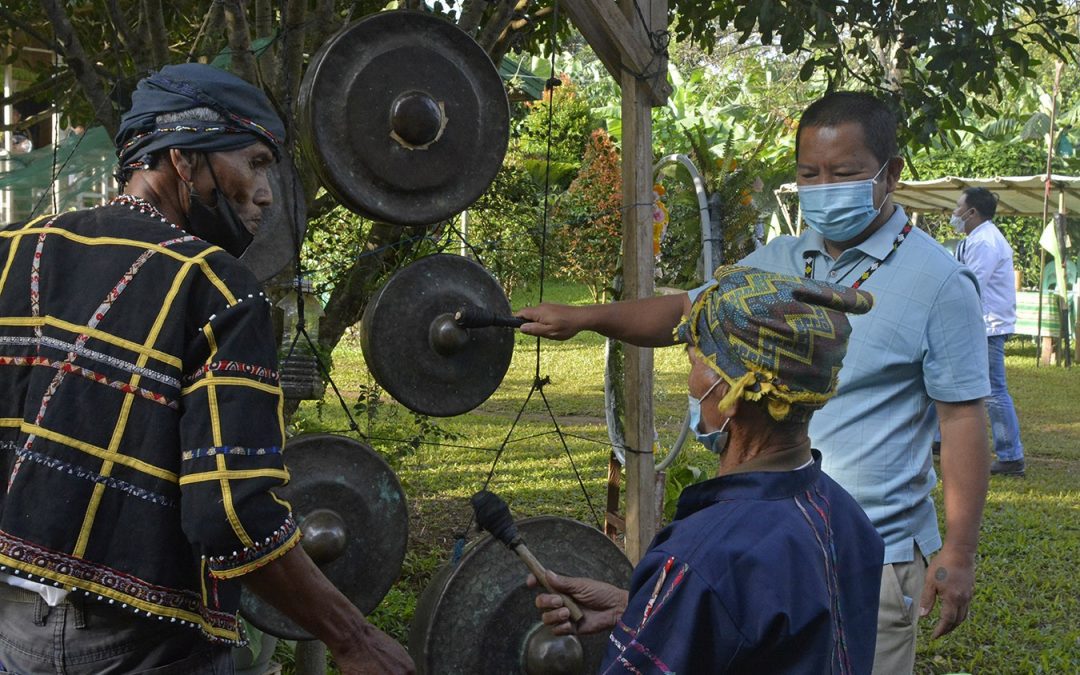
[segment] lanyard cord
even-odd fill
[[[907,223],[894,240],[891,248],[884,258],[871,264],[852,285],[852,289],[857,289],[870,278],[877,269],[881,267],[906,239],[913,227],[911,223]],[[805,278],[809,279],[813,279],[815,264],[815,256],[809,254],[804,257],[805,266],[804,271]]]

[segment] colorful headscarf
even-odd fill
[[[285,132],[283,124],[263,91],[235,75],[211,66],[197,63],[187,63],[167,66],[140,81],[132,95],[131,109],[123,116],[115,141],[121,173],[149,166],[149,157],[160,149],[175,148],[212,152],[240,149],[258,141],[264,141],[279,159]],[[182,112],[201,107],[208,108],[218,113],[224,121],[187,120],[159,125],[155,120],[159,115]]]
[[[689,314],[676,329],[676,340],[696,347],[709,367],[731,387],[718,405],[722,409],[729,407],[737,400],[764,401],[771,416],[777,420],[805,420],[835,393],[838,372],[846,352],[850,326],[845,313],[862,314],[872,309],[873,297],[867,292],[833,284],[773,273],[749,267],[722,266],[715,273],[716,284],[706,288],[695,300]]]

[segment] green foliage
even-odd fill
[[[991,111],[990,100],[1007,95],[1006,86],[1034,76],[1039,62],[1031,53],[1040,51],[1072,61],[1077,38],[1070,24],[1070,8],[1064,1],[1016,0],[1005,4],[991,0],[961,0],[957,2],[898,2],[883,11],[880,3],[867,0],[840,3],[811,0],[735,0],[718,3],[673,3],[675,40],[689,40],[708,49],[717,44],[717,36],[732,30],[740,44],[756,38],[763,44],[777,44],[787,55],[806,50],[811,54],[798,73],[804,82],[823,72],[831,88],[875,89],[889,96],[907,115],[900,144],[928,145],[933,138],[958,142],[960,133],[966,129],[968,110],[980,116]]]
[[[596,301],[600,300],[606,287],[614,277],[620,256],[622,221],[622,195],[620,158],[610,137],[604,129],[597,129],[592,134],[584,156],[582,168],[559,203],[554,213],[558,224],[555,248],[563,277],[588,285]]]
[[[552,188],[556,193],[566,189],[575,172],[581,165],[583,156],[589,143],[590,134],[597,126],[590,103],[578,94],[577,88],[565,75],[560,78],[561,85],[555,87],[553,97],[550,89],[545,90],[543,100],[524,103],[527,112],[512,132],[517,134],[518,142],[513,152],[530,166],[538,183],[543,186],[545,165],[550,153],[550,159],[555,170],[552,176]]]
[[[685,488],[708,479],[715,473],[715,468],[710,472],[690,463],[684,454],[679,454],[666,471],[666,475],[663,508],[663,522],[669,523],[674,519],[680,495]]]
[[[467,238],[471,254],[499,280],[508,295],[517,289],[539,278],[540,261],[540,231],[542,224],[543,194],[542,183],[538,183],[518,159],[509,157],[497,175],[491,187],[469,209]]]

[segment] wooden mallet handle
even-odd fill
[[[507,505],[500,497],[487,490],[482,490],[470,498],[477,524],[481,529],[491,533],[494,538],[500,541],[518,555],[538,581],[549,593],[560,595],[569,611],[572,621],[576,623],[582,619],[584,615],[582,611],[570,597],[553,589],[548,582],[546,571],[537,558],[531,553],[518,533]]]
[[[547,578],[546,571],[544,567],[523,542],[512,544],[513,549],[522,560],[541,585],[550,593],[556,594],[562,597],[564,604],[570,612],[571,621],[576,623],[582,619],[584,615],[579,606],[567,595],[552,588]]]

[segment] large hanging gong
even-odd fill
[[[262,284],[267,282],[294,261],[304,239],[306,231],[306,203],[302,185],[297,171],[289,155],[283,155],[282,159],[270,169],[269,180],[273,196],[273,203],[264,210],[260,226],[251,244],[240,259]]]
[[[291,475],[290,483],[274,492],[289,503],[304,535],[301,544],[331,582],[366,615],[377,606],[400,574],[408,539],[408,512],[404,492],[395,474],[381,457],[367,445],[346,437],[329,434],[298,435],[287,442],[284,458]],[[242,614],[260,630],[283,639],[310,640],[312,636],[258,596],[245,589],[241,601]]]
[[[300,88],[298,114],[301,137],[326,188],[348,208],[374,219],[407,225],[430,225],[462,211],[485,191],[501,166],[508,142],[509,106],[501,77],[484,50],[465,33],[447,21],[423,12],[385,11],[356,21],[328,40],[310,62]]]
[[[542,624],[533,600],[538,592],[525,586],[527,570],[519,558],[499,541],[487,534],[468,547],[459,562],[442,567],[420,597],[410,632],[409,649],[420,674],[433,675],[513,674],[597,673],[608,639],[604,634],[555,638]],[[597,529],[573,520],[548,516],[521,520],[516,523],[519,533],[542,564],[558,574],[589,577],[628,589],[633,566],[616,545]]]
[[[439,254],[422,258],[395,273],[366,307],[362,322],[361,344],[366,363],[375,380],[394,398],[413,411],[432,416],[454,416],[471,410],[487,399],[498,387],[507,371],[513,354],[514,331],[506,326],[463,328],[454,319],[462,307],[476,307],[496,315],[509,317],[509,303],[500,285],[488,271],[475,262],[457,255]]]

